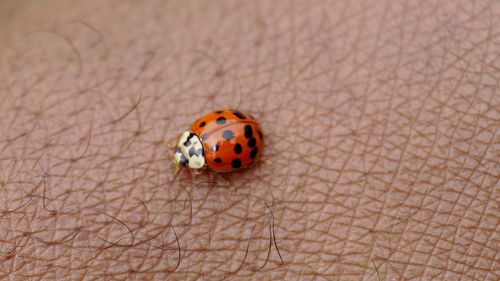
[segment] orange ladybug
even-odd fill
[[[206,167],[218,172],[231,172],[250,167],[256,163],[260,156],[264,145],[262,129],[255,119],[250,115],[237,110],[226,109],[224,110],[211,112],[203,116],[199,119],[191,126],[190,131],[185,131],[179,135],[174,156],[174,162],[178,167],[185,166],[196,172],[200,172]]]

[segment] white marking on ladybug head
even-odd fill
[[[174,156],[174,163],[180,166],[186,166],[195,171],[199,171],[205,167],[205,161],[203,149],[203,146],[199,138],[193,132],[185,131],[179,135],[176,150]]]

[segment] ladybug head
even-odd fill
[[[176,150],[174,156],[174,162],[178,167],[185,166],[196,172],[199,171],[205,167],[205,160],[203,150],[203,146],[199,138],[193,132],[185,131],[179,135],[177,143]]]

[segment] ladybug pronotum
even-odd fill
[[[200,172],[207,167],[212,170],[219,172],[231,172],[251,167],[258,161],[264,145],[262,129],[255,119],[249,114],[236,110],[228,109],[209,113],[194,122],[189,131],[183,132],[179,135],[174,156],[174,163],[179,167],[185,166],[196,172]]]

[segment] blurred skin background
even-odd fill
[[[0,4],[0,278],[8,280],[281,280],[498,280],[499,249],[500,6],[498,1],[35,1],[6,1]],[[264,128],[266,146],[261,163],[248,171],[226,175],[207,173],[195,176],[186,172],[174,177],[170,143],[203,113],[223,108],[237,108],[253,114]]]

